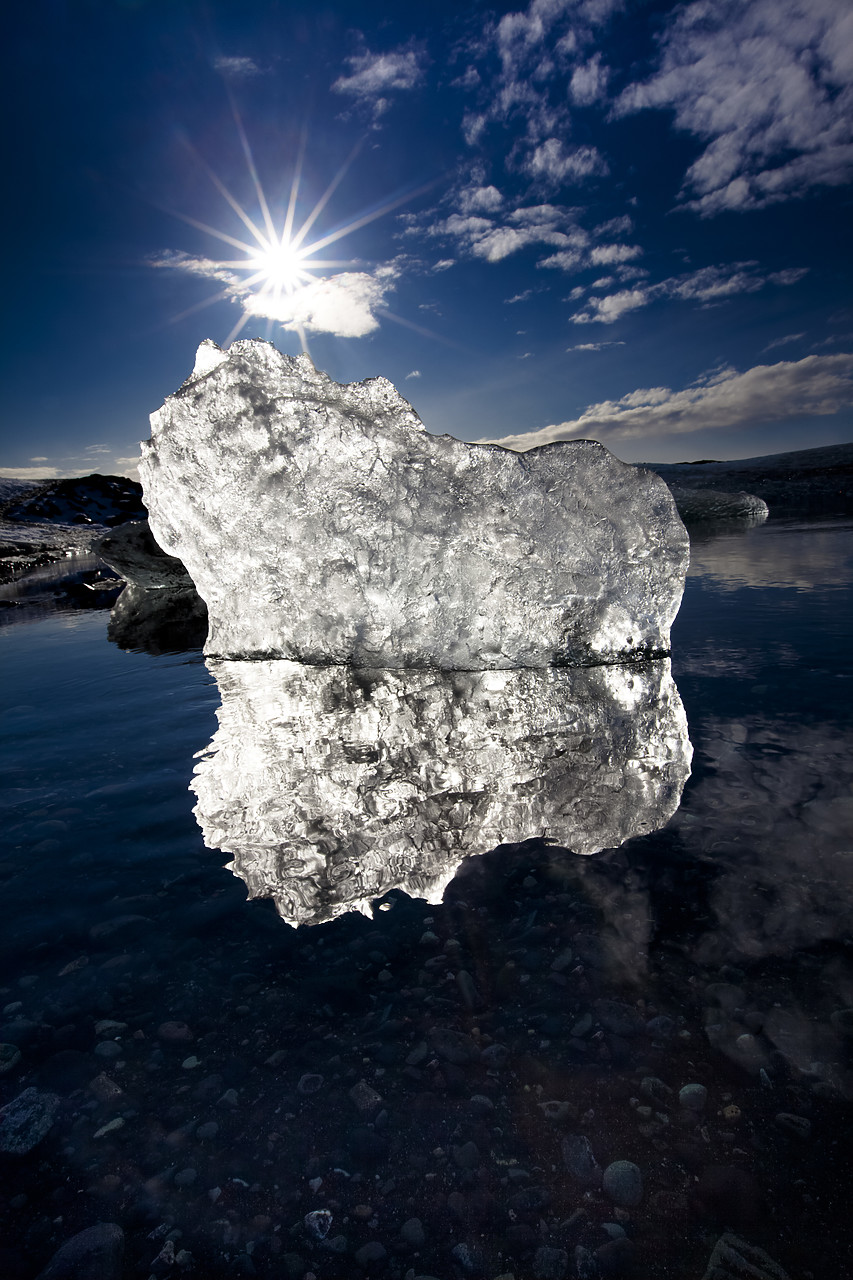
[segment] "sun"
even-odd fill
[[[244,310],[225,341],[227,347],[251,319],[259,314],[278,319],[279,309],[292,314],[294,299],[302,292],[322,284],[326,272],[360,267],[360,261],[316,256],[327,248],[432,187],[433,181],[415,191],[407,191],[369,209],[327,233],[311,237],[312,230],[362,147],[363,139],[359,141],[304,220],[297,221],[297,206],[307,139],[305,134],[295,163],[287,206],[275,217],[263,190],[243,125],[232,102],[232,110],[254,190],[260,217],[253,218],[196,150],[185,140],[185,144],[248,233],[244,239],[190,216],[170,211],[185,223],[242,253],[241,258],[206,260],[204,273],[226,281],[226,287],[180,315],[177,319],[222,300],[240,298]],[[308,350],[305,330],[295,325],[304,352]]]
[[[303,285],[311,276],[305,265],[309,253],[300,249],[290,240],[277,240],[266,244],[257,251],[250,254],[243,266],[255,275],[263,291],[277,294],[282,292],[290,294]]]

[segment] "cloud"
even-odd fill
[[[599,322],[611,324],[628,312],[644,307],[657,300],[665,297],[698,302],[710,306],[738,294],[758,292],[768,284],[787,286],[794,284],[806,274],[807,269],[796,268],[763,275],[755,269],[757,264],[753,262],[706,267],[653,284],[625,289],[608,296],[590,298],[585,308],[572,316],[573,323],[580,324]],[[539,265],[558,265],[550,259]]]
[[[243,56],[220,56],[215,59],[213,64],[215,69],[225,77],[231,79],[244,79],[263,74],[262,70],[251,58]]]
[[[32,466],[30,467],[0,467],[0,478],[7,479],[30,480],[34,481],[58,478],[63,474],[56,467]]]
[[[530,288],[520,293],[508,298],[504,299],[505,304],[510,305],[525,301],[529,299],[534,294],[534,289]]]
[[[587,106],[605,97],[609,75],[609,69],[601,66],[601,53],[596,53],[588,62],[575,68],[569,84],[569,93],[572,100],[577,106]]]
[[[598,342],[577,344],[571,347],[567,348],[567,351],[598,351],[616,345],[625,345],[625,341],[602,341]]]
[[[592,265],[619,264],[633,260],[642,255],[643,249],[637,245],[611,243],[596,246],[590,251],[589,260]]]
[[[523,169],[532,178],[545,181],[549,186],[558,187],[568,182],[577,183],[593,176],[605,175],[610,171],[605,161],[595,146],[583,146],[568,148],[562,140],[552,136],[537,146],[524,162]]]
[[[853,10],[841,0],[696,0],[673,11],[662,38],[659,70],[646,82],[628,86],[616,103],[615,114],[623,115],[649,108],[674,109],[676,126],[708,144],[685,174],[681,197],[704,217],[728,210],[755,209],[805,195],[818,186],[845,184],[853,175]]]
[[[398,273],[395,268],[385,267],[372,272],[348,272],[316,281],[276,300],[273,296],[249,295],[242,302],[247,315],[264,316],[278,321],[285,330],[332,334],[341,337],[362,337],[376,330],[380,324],[374,312],[384,306],[387,293],[392,290]]]
[[[148,257],[147,261],[148,265],[157,268],[177,269],[189,274],[215,280],[240,290],[241,278],[214,261],[203,257],[188,254],[182,251],[165,250]]]
[[[346,58],[352,74],[340,77],[330,86],[334,92],[351,95],[362,100],[378,100],[391,91],[407,91],[416,87],[423,79],[423,56],[416,50],[409,48],[378,54],[367,51]]]
[[[150,265],[175,269],[226,284],[220,296],[240,304],[247,316],[260,316],[279,321],[285,330],[332,334],[341,337],[362,337],[374,331],[380,326],[375,311],[384,305],[386,295],[393,289],[400,274],[399,266],[384,264],[371,271],[347,272],[313,281],[279,297],[262,291],[253,292],[241,278],[211,260],[177,251],[165,251],[149,259]]]
[[[822,356],[809,356],[799,361],[756,366],[742,373],[727,367],[679,392],[666,387],[639,389],[615,401],[605,401],[588,407],[577,419],[487,442],[523,451],[563,439],[590,438],[605,440],[692,433],[696,431],[747,428],[812,415],[827,416],[853,404],[853,353]]]
[[[762,349],[762,353],[766,353],[772,350],[788,344],[802,339],[807,335],[803,332],[783,336],[770,342]]]
[[[463,213],[487,213],[498,209],[504,204],[504,199],[499,190],[492,185],[485,186],[473,186],[462,189],[458,194],[457,199],[460,208]]]
[[[566,211],[552,205],[536,205],[517,209],[507,214],[500,222],[483,216],[454,214],[428,228],[427,235],[454,238],[469,255],[495,263],[527,246],[544,243],[556,246],[572,244],[572,239],[565,229],[570,221]]]
[[[445,258],[438,261],[433,265],[432,270],[434,272],[442,272],[454,266],[456,261],[455,259]]]
[[[506,148],[508,166],[551,184],[574,183],[607,171],[606,161],[593,146],[568,147],[566,140],[571,136],[571,106],[589,106],[604,99],[609,74],[598,53],[588,53],[600,29],[625,0],[531,0],[526,8],[487,22],[482,34],[469,42],[464,52],[472,64],[465,76],[457,83],[476,92],[476,102],[463,117],[463,134],[469,147],[478,147],[489,126],[508,127],[520,121],[523,135],[514,148]]]
[[[33,456],[29,461],[33,463],[43,463],[49,460],[46,456]]]
[[[420,370],[414,369],[405,376],[405,380],[414,379],[420,378],[422,376]]]

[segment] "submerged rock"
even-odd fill
[[[562,442],[522,453],[430,435],[397,390],[383,377],[343,386],[316,370],[306,356],[291,359],[262,341],[239,341],[226,352],[209,342],[201,345],[193,374],[151,419],[152,439],[142,445],[141,472],[152,532],[160,546],[185,564],[210,613],[207,653],[225,658],[272,657],[373,666],[472,669],[618,662],[667,652],[670,626],[681,600],[688,555],[688,538],[666,485],[650,471],[621,463],[595,441]]]
[[[26,1089],[0,1111],[0,1152],[12,1155],[26,1155],[47,1135],[53,1126],[60,1104],[58,1096],[49,1092],[41,1092],[31,1087]]]
[[[125,1242],[124,1232],[119,1225],[112,1223],[98,1223],[71,1237],[55,1254],[47,1266],[38,1276],[38,1280],[120,1280]]]

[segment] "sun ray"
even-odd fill
[[[351,166],[363,144],[363,138],[357,141],[350,154],[328,186],[326,190],[292,241],[295,247],[299,247],[313,224],[324,208]]]
[[[270,241],[274,242],[276,238],[276,232],[265,195],[256,169],[249,142],[230,87],[226,85],[232,112],[249,172],[253,182],[264,221]]]
[[[254,222],[231,193],[213,169],[197,151],[188,140],[184,139],[184,144],[219,192],[245,225],[260,246],[265,247],[269,242]],[[265,200],[261,207],[269,226],[270,239],[274,239],[276,234]]]
[[[364,214],[307,246],[304,251],[307,254],[312,254],[327,245],[333,243],[354,231],[359,229],[419,195],[423,194],[436,185],[437,179],[413,191],[405,193]]]
[[[290,241],[295,213],[296,202],[301,181],[301,177],[307,143],[307,127],[303,127],[294,171],[289,200],[282,232],[282,240]]]

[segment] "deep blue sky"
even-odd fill
[[[849,274],[853,225],[853,11],[848,0],[695,0],[680,5],[639,0],[535,0],[529,5],[299,3],[156,0],[38,0],[7,18],[4,234],[7,296],[0,475],[130,471],[148,416],[187,377],[202,338],[225,342],[248,313],[240,337],[267,337],[288,354],[306,345],[316,365],[341,382],[382,373],[410,399],[429,429],[469,439],[506,439],[518,448],[560,437],[597,437],[625,460],[732,458],[853,439],[853,308]],[[280,233],[301,151],[305,151],[292,226],[297,234],[335,178],[340,180],[305,236],[303,248],[355,222],[361,224],[313,255],[325,262],[276,300],[238,264],[253,256],[194,225],[200,223],[248,244],[253,238],[221,187],[263,232],[264,221],[241,138],[241,123],[275,227]]]

